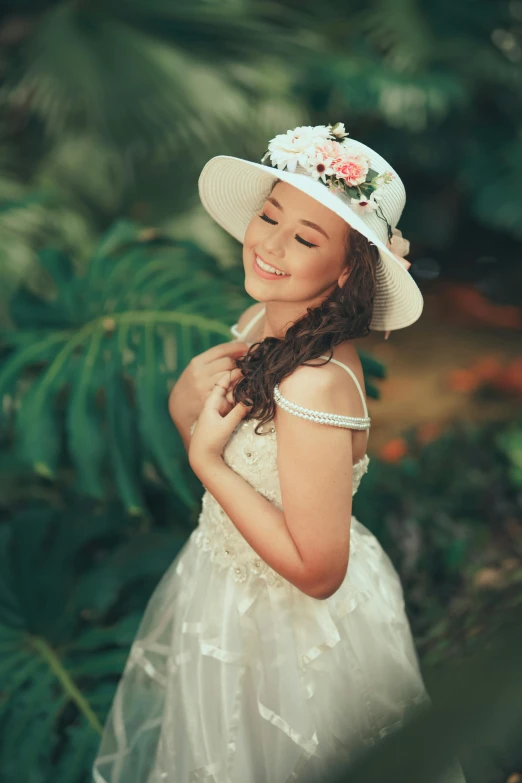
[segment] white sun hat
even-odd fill
[[[262,206],[276,178],[289,183],[331,210],[378,247],[379,259],[376,268],[376,292],[370,328],[387,332],[409,326],[420,317],[423,307],[422,294],[405,266],[393,251],[393,239],[401,234],[396,228],[406,201],[404,185],[394,169],[376,152],[359,141],[348,139],[342,123],[326,126],[302,126],[276,136],[271,140],[267,151],[258,163],[227,155],[219,155],[210,159],[202,169],[198,182],[200,198],[205,209],[220,226],[242,243],[249,223]]]

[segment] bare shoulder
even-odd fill
[[[237,322],[237,329],[241,332],[247,325],[252,318],[257,315],[259,311],[263,310],[265,306],[264,302],[256,302],[250,306],[242,313]]]
[[[360,394],[350,374],[342,367],[332,362],[324,363],[325,359],[317,358],[297,368],[280,382],[279,387],[281,394],[293,403],[314,409],[345,415],[364,416]],[[333,351],[333,358],[341,362],[352,370],[360,384],[362,390],[365,391],[363,369],[356,348],[350,340],[335,347]]]

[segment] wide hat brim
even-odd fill
[[[379,260],[376,266],[376,291],[370,328],[374,330],[390,331],[407,327],[419,318],[423,309],[423,297],[417,285],[407,270],[371,227],[344,201],[327,188],[323,183],[310,176],[278,169],[231,156],[221,155],[212,158],[205,164],[199,177],[198,185],[201,202],[212,218],[231,235],[243,244],[246,230],[254,214],[261,209],[275,179],[279,179],[292,185],[330,209],[377,246],[379,253]]]

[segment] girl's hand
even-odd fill
[[[226,370],[238,370],[233,376],[233,380],[238,381],[242,374],[236,366],[235,358],[246,354],[249,347],[246,343],[234,340],[214,346],[193,358],[184,370],[170,393],[168,404],[169,413],[175,423],[182,422],[191,424],[200,414],[206,400],[216,383]]]
[[[198,419],[190,441],[188,456],[191,467],[200,478],[208,465],[222,460],[222,452],[233,431],[248,412],[249,408],[241,403],[233,404],[230,400],[229,390],[233,382],[233,374],[241,372],[237,369],[223,373],[218,379],[207,398]]]

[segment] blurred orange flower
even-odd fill
[[[474,392],[481,384],[481,378],[476,375],[472,370],[466,369],[458,369],[460,370],[455,370],[449,373],[448,378],[448,384],[451,389],[461,392]]]
[[[476,363],[469,368],[472,373],[481,380],[490,382],[496,379],[500,375],[504,368],[503,364],[497,355],[490,355],[481,357]]]
[[[437,439],[442,433],[443,429],[440,423],[432,421],[427,421],[419,425],[416,430],[416,436],[417,440],[420,444],[425,445]]]
[[[452,317],[459,314],[482,323],[505,328],[518,329],[522,327],[522,308],[516,306],[498,305],[491,302],[481,293],[468,284],[448,283],[444,287],[444,299],[447,311]]]
[[[378,454],[380,459],[386,462],[393,463],[400,461],[407,453],[407,446],[406,441],[402,438],[396,438],[389,441],[380,449]]]
[[[518,393],[522,393],[522,358],[516,358],[508,365],[502,376],[503,382],[512,390]]]
[[[522,358],[516,358],[507,365],[502,370],[495,378],[491,380],[491,383],[495,388],[508,393],[522,394]]]

